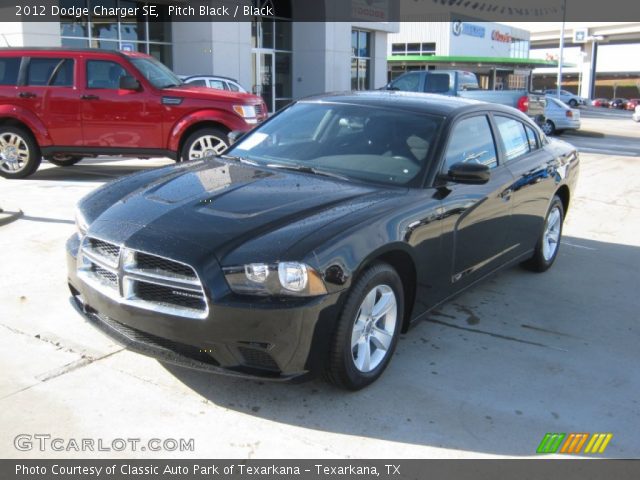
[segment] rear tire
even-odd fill
[[[557,256],[562,236],[562,231],[565,214],[563,204],[560,198],[556,194],[553,198],[544,222],[541,234],[536,245],[533,256],[521,265],[532,271],[539,272],[543,272],[549,269],[553,264]]]
[[[572,108],[576,108],[578,106],[578,102],[574,99],[570,99],[568,103],[568,105]]]
[[[19,127],[9,126],[0,126],[0,176],[10,179],[17,179],[24,178],[34,173],[40,165],[42,159],[39,147],[30,132]]]
[[[207,127],[198,130],[191,134],[185,141],[179,156],[180,161],[197,160],[210,156],[215,156],[224,153],[230,144],[227,133],[218,128],[212,127]]]
[[[359,390],[371,384],[383,373],[392,357],[402,325],[404,310],[404,301],[402,281],[396,271],[387,263],[375,263],[362,273],[351,288],[340,316],[331,345],[328,364],[324,374],[327,380],[340,387],[351,390]]]
[[[542,131],[547,135],[549,135],[549,136],[554,134],[556,130],[555,128],[555,124],[551,121],[547,119],[541,126]]]
[[[81,161],[83,157],[71,155],[56,154],[51,156],[45,157],[48,162],[60,167],[66,167],[71,166]]]

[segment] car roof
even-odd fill
[[[339,103],[390,108],[395,108],[417,112],[444,116],[448,116],[463,110],[485,110],[502,111],[508,113],[513,113],[514,108],[470,99],[434,94],[400,91],[377,90],[375,91],[362,91],[340,92],[317,95],[304,98],[299,102],[314,103]]]
[[[186,81],[187,80],[195,78],[217,79],[218,79],[235,82],[236,83],[238,83],[238,80],[233,78],[224,76],[216,75],[187,75],[189,76],[185,76],[181,78]]]
[[[139,52],[132,52],[117,50],[94,48],[77,48],[55,47],[0,47],[0,53],[7,52],[12,52],[26,54],[29,52],[39,52],[78,53],[109,54],[118,55],[124,57],[135,57],[154,58],[147,54]]]

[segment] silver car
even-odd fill
[[[580,105],[584,105],[587,103],[585,99],[577,95],[565,90],[560,90],[560,95],[558,98],[557,90],[553,89],[548,89],[544,92],[547,97],[552,97],[560,100],[566,104],[573,108],[577,107]]]
[[[556,98],[547,97],[545,112],[546,122],[540,126],[546,135],[552,135],[557,132],[559,133],[564,130],[571,129],[579,129],[581,125],[580,118],[580,111],[576,109],[571,108],[561,101]]]

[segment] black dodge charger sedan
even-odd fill
[[[224,155],[143,172],[117,180],[89,194],[77,207],[78,234],[68,240],[68,276],[72,295],[88,320],[133,350],[191,368],[234,375],[289,380],[317,372],[341,387],[358,390],[376,380],[389,363],[400,333],[431,310],[498,269],[520,262],[538,273],[551,267],[558,253],[563,222],[576,183],[579,161],[576,149],[566,143],[549,139],[524,115],[509,107],[434,95],[383,91],[326,95],[298,101],[237,141]]]

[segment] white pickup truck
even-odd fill
[[[546,100],[544,94],[538,94],[524,90],[480,90],[476,75],[471,72],[456,70],[425,70],[408,72],[398,77],[385,86],[383,89],[441,94],[451,96],[456,96],[511,106],[520,110],[536,121],[540,125],[544,124]]]

